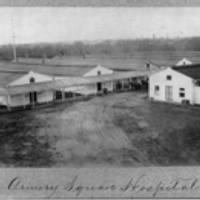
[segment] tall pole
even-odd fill
[[[15,43],[13,42],[12,46],[13,56],[13,60],[16,64],[17,60],[16,47]],[[13,38],[13,40],[14,40],[14,39]]]
[[[15,16],[12,16],[12,45],[13,57],[13,61],[16,62],[17,62],[17,51],[15,41],[16,38],[15,37],[14,22],[14,18],[13,17]]]

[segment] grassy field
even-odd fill
[[[124,69],[122,68],[128,69],[132,69],[141,70],[146,69],[146,63],[151,61],[159,65],[170,66],[170,65],[174,65],[180,60],[184,57],[185,57],[192,60],[192,61],[196,63],[200,63],[200,52],[198,51],[140,51],[136,51],[133,55],[125,56],[114,56],[108,55],[110,56],[102,55],[88,55],[85,57],[78,57],[72,56],[60,57],[60,56],[50,59],[46,59],[46,64],[51,65],[95,65],[99,64],[104,66],[107,67],[119,69]],[[34,62],[38,64],[41,63],[41,59],[34,59],[29,59],[23,59],[22,62],[26,63],[34,63]],[[24,66],[25,68],[22,69],[26,69],[26,67],[30,67],[31,66]],[[37,66],[35,66],[35,69],[37,69]],[[1,69],[3,66],[2,64]],[[33,67],[32,70],[34,70]]]
[[[151,102],[148,101],[146,93],[140,92],[130,92],[126,93],[113,94],[102,97],[96,97],[86,101],[67,104],[59,105],[57,107],[5,115],[0,117],[0,148],[1,152],[0,157],[2,167],[19,166],[37,167],[42,166],[48,167],[83,166],[156,166],[181,165],[198,165],[200,162],[200,125],[199,120],[200,108],[188,107]]]
[[[200,62],[200,52],[198,51],[140,51],[136,51],[133,55],[127,56],[99,56],[101,55],[96,56],[92,55],[85,58],[81,57],[56,57],[52,59],[47,60],[47,63],[50,64],[72,65],[75,64],[89,64],[94,65],[99,64],[112,68],[118,68],[139,69],[143,69],[145,68],[145,64],[150,61],[154,62],[160,65],[175,65],[178,61],[184,57],[190,59],[195,62]]]

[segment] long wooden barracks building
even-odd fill
[[[142,71],[122,71],[107,68],[100,65],[94,66],[61,66],[39,65],[35,65],[11,63],[0,63],[0,105],[9,109],[9,110],[15,107],[23,107],[36,105],[51,102],[73,98],[76,96],[84,96],[110,92],[119,90],[130,89],[146,83],[148,75],[151,73],[150,70]]]

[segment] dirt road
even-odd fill
[[[47,167],[84,166],[140,166],[163,165],[199,164],[200,160],[200,150],[199,134],[200,126],[199,119],[200,109],[186,108],[179,106],[156,103],[149,102],[145,93],[137,93],[131,92],[108,95],[104,97],[96,97],[90,100],[86,101],[60,105],[54,108],[50,108],[26,112],[22,112],[0,116],[0,151],[1,149],[0,162],[1,166],[38,167],[42,166]]]

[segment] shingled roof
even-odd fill
[[[66,76],[81,76],[87,72],[97,66],[95,65],[55,65],[37,64],[32,64],[16,63],[4,62],[0,62],[0,72],[4,71],[8,71],[12,72],[14,71],[18,72],[22,72],[26,73],[30,71],[35,71],[33,72],[41,73],[49,75]]]
[[[194,79],[200,79],[200,64],[193,64],[189,65],[185,65],[180,67],[181,66],[173,66],[172,69],[173,69]]]
[[[1,71],[0,69],[0,86],[5,86],[15,80],[21,77],[27,73],[23,72],[13,72]]]
[[[98,82],[105,82],[123,79],[148,76],[148,75],[152,73],[148,71],[145,72],[139,71],[131,71],[133,72],[113,73],[115,74],[104,75],[92,77],[68,77],[57,80],[44,82],[39,82],[31,84],[27,84],[9,87],[5,90],[4,88],[0,89],[0,95],[7,95],[8,92],[11,95],[15,95],[20,94],[27,93],[31,91],[37,91],[37,92],[41,91],[45,91],[51,89],[55,89],[66,88],[76,86],[81,86],[86,85],[95,84]]]

